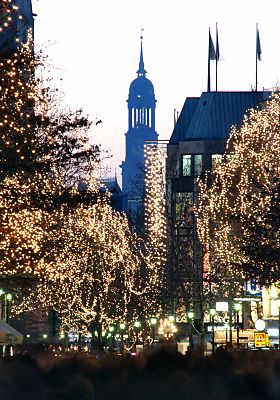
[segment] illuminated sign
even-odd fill
[[[222,302],[216,302],[216,311],[220,312],[224,312],[228,311],[228,302],[224,301],[220,301]]]
[[[255,279],[251,279],[251,280],[246,282],[245,285],[245,291],[247,296],[261,296],[261,289],[259,285],[257,284]]]
[[[254,344],[256,348],[258,348],[267,347],[269,344],[268,338],[268,334],[264,332],[255,332],[254,335]]]

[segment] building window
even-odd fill
[[[183,237],[187,238],[192,237],[193,233],[193,224],[194,220],[193,211],[193,192],[183,192],[179,193],[175,193],[175,227],[174,225],[175,231],[175,237]]]
[[[183,219],[184,219],[190,208],[192,207],[193,203],[193,192],[178,192],[180,193],[175,193],[175,207],[176,221],[177,223]]]
[[[182,175],[185,176],[191,176],[192,174],[192,156],[190,155],[183,155],[182,158]]]
[[[184,154],[183,156],[182,154],[182,176],[193,176],[197,177],[201,175],[202,171],[202,156],[201,154],[197,154],[191,155],[193,154],[187,154],[189,155]]]
[[[222,154],[212,154],[212,172],[216,172],[215,171],[220,164],[221,164],[222,160]]]
[[[201,175],[202,171],[202,155],[200,154],[195,154],[194,157],[194,176],[197,177]]]

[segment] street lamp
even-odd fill
[[[235,323],[236,322],[237,339],[237,348],[239,348],[239,313],[242,307],[241,303],[235,303],[234,306],[236,319]]]
[[[120,323],[119,328],[120,326],[121,336],[121,352],[124,356],[124,347],[123,334],[126,327],[126,324],[124,323]]]
[[[114,352],[114,345],[115,339],[114,341],[115,337],[114,333],[115,327],[113,326],[109,326],[109,328],[108,328],[110,335],[111,333],[112,341],[112,352]]]
[[[156,342],[155,341],[155,327],[157,323],[157,319],[153,317],[150,321],[152,326],[152,343]]]
[[[175,317],[172,315],[168,316],[169,323],[170,322],[174,322],[175,321]]]
[[[5,319],[5,315],[4,313],[5,309],[4,305],[5,301],[4,300],[4,296],[3,296],[5,292],[1,289],[0,290],[1,309],[1,312],[0,319],[3,320]]]
[[[193,338],[192,325],[192,321],[194,317],[194,313],[193,311],[189,311],[187,314],[189,327],[189,345],[191,350],[193,350]]]
[[[8,293],[9,294],[4,294],[4,299],[5,299],[4,303],[5,307],[5,322],[8,323],[9,319],[10,302],[12,301],[12,295]]]
[[[214,324],[214,317],[216,313],[216,309],[214,308],[212,308],[209,310],[211,322],[212,328],[212,354],[214,353],[215,347],[215,341]]]
[[[139,328],[141,327],[141,323],[139,321],[135,321],[134,326],[136,329],[135,328],[136,334],[136,344],[137,346],[138,342]]]
[[[226,345],[226,349],[228,346],[228,329],[230,329],[230,325],[227,321],[224,325],[226,332],[226,339],[225,337]]]
[[[189,319],[193,319],[194,317],[194,313],[191,311],[188,312],[188,317]]]
[[[280,299],[277,299],[276,302],[277,302],[278,310],[278,347],[280,350]]]

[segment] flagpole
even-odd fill
[[[217,91],[217,75],[218,59],[218,37],[217,22],[216,25],[216,93]]]
[[[208,52],[208,77],[207,88],[207,92],[210,92],[211,90],[210,75],[210,26],[209,28],[209,37]]]
[[[255,89],[257,92],[257,85],[258,81],[257,77],[258,73],[258,22],[256,25],[256,85]]]

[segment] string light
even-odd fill
[[[145,160],[145,221],[146,241],[148,249],[148,253],[146,260],[152,271],[152,282],[150,283],[153,296],[151,296],[152,307],[159,310],[159,303],[158,298],[162,291],[162,287],[166,264],[167,256],[167,230],[166,207],[165,167],[166,155],[166,146],[156,143],[147,143],[144,148]]]
[[[279,254],[280,242],[279,230],[276,223],[278,216],[276,207],[279,202],[280,155],[280,131],[279,127],[280,109],[280,99],[279,94],[274,94],[272,98],[256,110],[252,110],[244,119],[243,124],[240,130],[232,129],[222,163],[218,166],[213,174],[208,174],[204,182],[200,181],[199,206],[197,211],[198,223],[198,234],[204,248],[205,260],[204,264],[210,271],[216,282],[220,278],[221,282],[228,281],[228,285],[219,288],[230,292],[230,285],[240,285],[244,280],[254,277],[263,285],[268,285],[279,280],[278,256],[273,258],[272,254]]]
[[[165,319],[160,319],[159,323],[158,334],[168,340],[169,339],[177,332],[177,328],[173,322],[168,320],[167,318],[163,318]]]
[[[19,38],[17,37],[18,31],[17,33],[16,22],[18,20],[23,20],[23,16],[20,13],[20,9],[14,0],[1,0],[0,3],[0,33],[3,32],[9,28],[14,30],[15,41],[19,43]]]
[[[159,312],[158,299],[161,292],[166,254],[166,224],[163,179],[164,159],[161,148],[152,146],[148,152],[146,187],[146,220],[147,236],[145,241],[131,232],[125,215],[111,210],[108,195],[100,193],[100,184],[94,175],[99,159],[99,148],[90,145],[89,125],[80,112],[67,113],[61,108],[54,91],[36,78],[37,61],[33,53],[32,32],[28,31],[28,42],[20,45],[8,59],[1,59],[0,83],[1,87],[0,108],[1,121],[0,172],[1,177],[0,194],[1,227],[0,232],[0,276],[29,278],[30,282],[21,293],[16,293],[13,311],[15,315],[38,308],[53,308],[58,312],[61,322],[61,329],[65,332],[72,331],[86,333],[96,321],[104,329],[117,321],[134,321],[146,315],[157,316]],[[82,181],[86,182],[86,191],[80,192],[78,184]],[[13,4],[8,0],[8,6]]]

